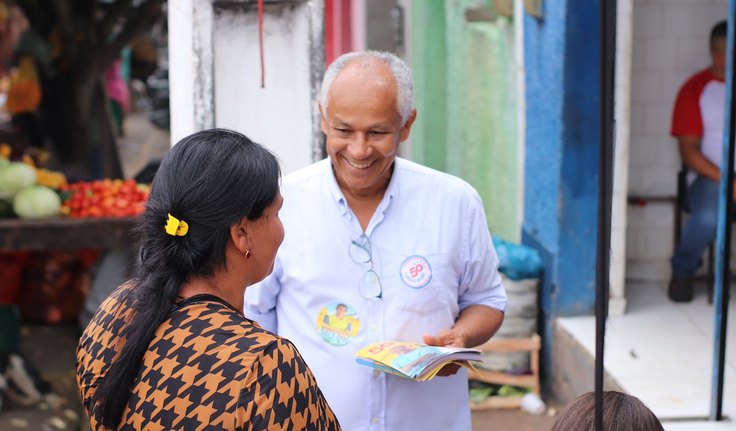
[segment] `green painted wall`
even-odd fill
[[[491,231],[507,240],[516,241],[520,240],[520,191],[519,152],[517,143],[516,98],[513,23],[507,18],[499,17],[484,22],[466,22],[466,9],[488,7],[489,2],[481,0],[458,0],[436,1],[413,1],[412,12],[412,56],[418,117],[412,132],[412,158],[419,162],[461,177],[476,187],[484,202]]]
[[[439,170],[445,171],[447,117],[445,108],[447,103],[446,76],[447,61],[445,27],[444,0],[412,1],[412,65],[415,83],[415,103],[418,113],[417,119],[412,129],[412,159]]]

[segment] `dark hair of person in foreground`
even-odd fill
[[[608,431],[664,431],[663,427],[657,417],[647,406],[636,397],[616,391],[606,391],[603,395],[603,430]],[[580,396],[571,402],[558,414],[551,431],[595,431],[595,392],[589,392]]]

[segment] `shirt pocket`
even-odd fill
[[[424,316],[456,313],[457,307],[457,278],[451,268],[448,257],[445,253],[433,253],[411,255],[404,258],[397,269],[398,277],[396,297],[398,309],[416,316]]]

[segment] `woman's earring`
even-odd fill
[[[245,253],[245,257],[246,259],[250,259],[251,255],[251,254],[250,250],[246,250]]]

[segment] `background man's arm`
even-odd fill
[[[714,164],[704,156],[700,149],[700,145],[701,137],[685,135],[677,137],[678,141],[679,149],[682,160],[686,167],[699,175],[717,182],[720,181],[720,168]],[[736,179],[734,185],[734,200],[736,200]]]
[[[701,138],[697,136],[690,136],[686,135],[677,137],[678,141],[679,149],[682,160],[686,167],[699,175],[715,181],[720,181],[720,169],[703,155],[700,149]]]

